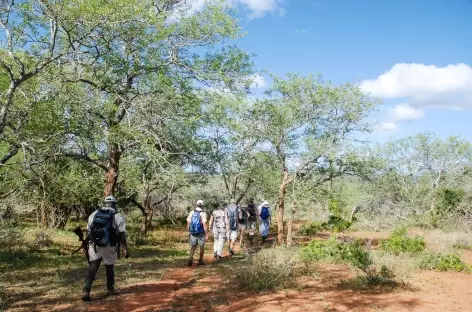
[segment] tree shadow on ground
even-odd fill
[[[6,294],[6,303],[8,308],[12,310],[25,311],[37,310],[44,306],[56,306],[64,303],[73,302],[80,298],[82,288],[87,267],[85,255],[82,260],[69,262],[64,260],[64,266],[61,265],[61,261],[48,264],[47,255],[42,255],[22,253],[15,253],[23,260],[1,274],[1,284]],[[172,249],[161,250],[147,248],[135,250],[131,258],[119,260],[115,266],[115,270],[117,285],[129,283],[136,283],[148,280],[160,280],[166,269],[178,266],[186,256],[186,252]],[[103,264],[99,270],[93,287],[97,294],[104,293],[105,286],[105,272]],[[63,311],[73,311],[69,306]],[[35,266],[35,261],[39,262],[39,266]]]

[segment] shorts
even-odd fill
[[[190,234],[190,246],[192,247],[197,245],[201,247],[204,247],[205,243],[205,233],[195,236]]]
[[[229,239],[232,240],[236,240],[238,236],[238,231],[234,230],[234,231],[232,230],[228,233],[230,233],[229,235]]]
[[[239,230],[241,231],[245,231],[247,227],[246,223],[239,223]]]
[[[111,246],[109,245],[104,247],[96,246],[96,247],[92,244],[90,244],[88,248],[89,260],[89,261],[93,261],[101,259],[104,265],[114,265],[117,259],[117,246]]]

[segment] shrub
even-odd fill
[[[456,272],[465,271],[469,271],[470,267],[461,260],[458,255],[454,254],[446,254],[433,253],[425,255],[420,264],[420,268],[424,269],[442,271],[458,271]]]
[[[416,253],[420,252],[424,250],[426,245],[423,238],[419,236],[412,237],[408,237],[405,227],[394,231],[388,239],[380,240],[379,246],[381,250],[397,255],[401,253],[407,252],[412,253]]]
[[[343,231],[348,229],[351,225],[351,223],[335,215],[331,215],[327,221],[322,223],[317,222],[313,222],[307,225],[302,226],[299,231],[300,235],[312,236],[316,235],[319,231],[326,230],[337,232]]]
[[[236,275],[238,282],[244,289],[257,291],[273,289],[286,285],[293,279],[296,268],[302,264],[296,252],[292,249],[281,247],[276,248],[266,249],[248,257],[245,264],[238,268]]]
[[[312,240],[306,247],[302,248],[302,254],[305,259],[309,260],[320,261],[318,260],[328,259],[334,262],[342,261],[342,250],[343,246],[335,236],[331,236],[329,240]]]
[[[335,232],[338,232],[346,230],[351,226],[351,223],[337,216],[333,215],[331,215],[328,221],[323,223],[322,226],[324,229],[331,230]]]
[[[399,284],[394,280],[395,276],[392,270],[385,265],[383,265],[378,268],[373,261],[372,255],[369,250],[365,248],[362,240],[358,239],[352,239],[346,242],[339,241],[336,237],[332,236],[329,240],[324,241],[318,240],[313,240],[309,245],[302,249],[303,256],[307,259],[314,260],[329,259],[336,262],[341,261],[349,264],[363,274],[352,279],[344,282],[346,287],[358,289],[368,289],[381,286],[395,287]]]
[[[4,221],[0,223],[0,250],[8,250],[10,253],[14,247],[18,247],[24,245],[24,237],[23,232],[19,224],[15,221]]]
[[[315,236],[319,231],[323,230],[323,229],[320,223],[316,222],[312,222],[312,223],[304,225],[299,229],[299,233],[302,235],[309,236]]]

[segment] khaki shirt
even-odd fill
[[[198,206],[195,210],[201,212],[200,215],[203,223],[207,224],[207,215],[205,211],[199,207]],[[194,213],[194,209],[193,211],[190,212],[187,218],[187,222],[191,222],[191,219]]]
[[[112,225],[115,230],[120,233],[122,232],[126,232],[126,225],[124,216],[120,213],[115,213],[113,223]],[[93,221],[95,214],[99,211],[97,210],[90,214],[90,215],[88,219],[87,230],[90,234],[90,231]],[[114,209],[110,208],[101,208],[104,210],[110,210],[114,211]]]

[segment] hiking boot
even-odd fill
[[[234,256],[235,253],[234,252],[231,248],[229,251],[232,256]]]
[[[221,256],[217,256],[217,260],[220,260],[224,258]]]
[[[202,259],[199,259],[198,264],[199,265],[204,265],[205,264]]]
[[[193,263],[193,258],[192,258],[188,260],[188,266],[191,267]]]
[[[87,290],[84,289],[82,297],[82,301],[87,301],[85,302],[91,301],[90,292],[91,291]]]
[[[107,289],[106,296],[110,296],[119,295],[120,293],[119,291],[113,288],[111,289]]]

